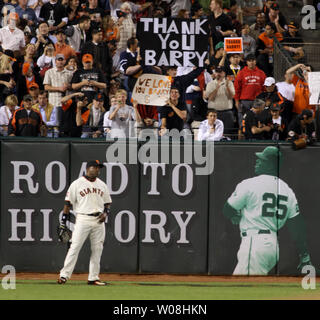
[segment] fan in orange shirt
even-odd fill
[[[299,68],[302,71],[303,77],[298,77],[295,73],[292,79],[292,82],[295,86],[295,93],[293,109],[293,113],[297,114],[301,114],[302,110],[306,109],[310,109],[315,110],[315,107],[309,104],[310,93],[308,83],[308,72],[312,72],[312,67],[307,65],[301,64],[297,64],[286,71],[288,74],[296,72]]]

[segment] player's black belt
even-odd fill
[[[100,215],[102,213],[99,212],[95,212],[97,213],[87,214],[87,216],[91,216],[96,217]]]
[[[269,234],[272,232],[269,230],[264,230],[262,229],[258,231],[257,234]],[[247,236],[247,232],[243,232],[241,233],[242,237],[243,237]]]

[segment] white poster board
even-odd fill
[[[140,104],[158,106],[164,106],[169,98],[170,94],[171,82],[171,77],[167,76],[160,75],[154,74],[142,74],[137,80],[132,93],[132,100],[136,100]]]
[[[309,72],[308,75],[308,82],[310,94],[309,100],[309,104],[312,105],[320,105],[320,72]]]

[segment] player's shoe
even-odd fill
[[[57,281],[58,284],[65,284],[67,281],[67,279],[63,277],[60,277]]]
[[[103,286],[107,285],[107,283],[105,282],[103,282],[99,280],[95,280],[93,281],[88,281],[88,285]]]

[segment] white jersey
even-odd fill
[[[289,219],[294,217],[299,214],[299,209],[295,195],[290,187],[283,181],[277,177],[269,175],[260,175],[256,177],[244,180],[237,185],[236,189],[230,197],[229,196],[228,202],[235,210],[240,211],[242,215],[240,223],[240,229],[242,232],[250,229],[268,229],[275,232],[279,230],[285,223]]]
[[[98,178],[92,182],[83,176],[74,181],[70,186],[67,192],[65,199],[66,201],[70,201],[73,207],[74,213],[86,214],[90,214],[104,211],[104,204],[112,202],[107,185],[103,181]]]

